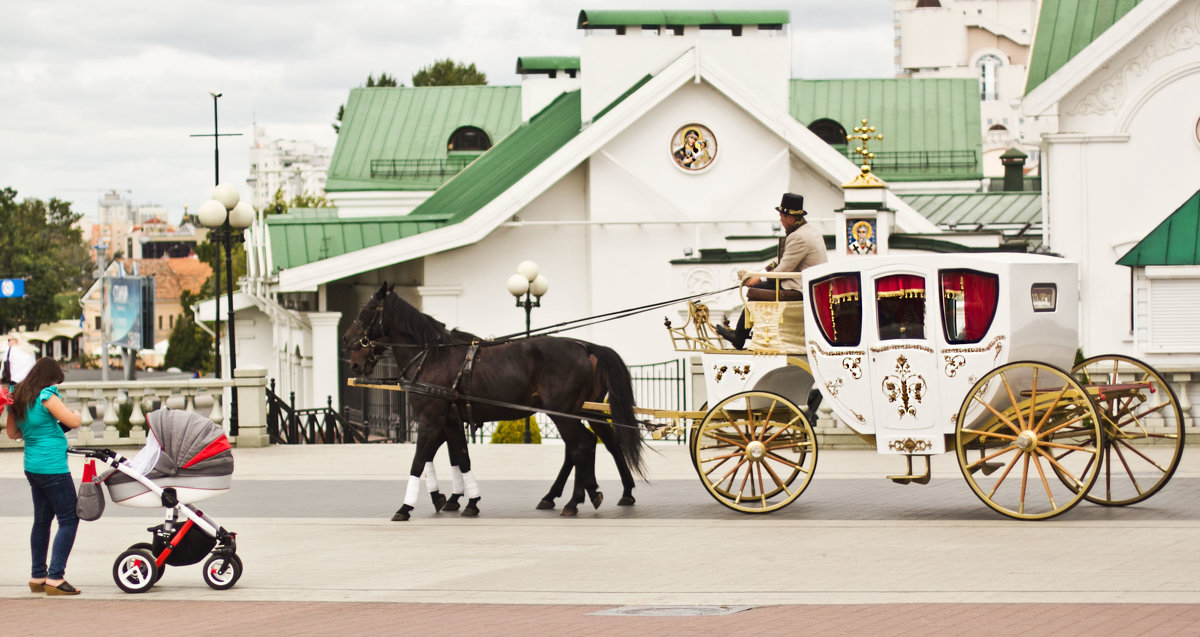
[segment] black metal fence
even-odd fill
[[[432,177],[447,178],[455,175],[466,167],[470,162],[474,160],[476,156],[465,156],[463,157],[451,157],[444,159],[371,159],[369,165],[370,174],[372,178],[411,178]]]
[[[275,382],[273,378],[267,390],[267,424],[269,440],[271,444],[318,444],[363,443],[368,442],[366,429],[360,425],[349,421],[332,408],[332,397],[328,402],[326,407],[299,409],[295,407],[295,392],[290,392],[289,401],[285,401],[275,393]]]

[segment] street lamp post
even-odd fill
[[[525,309],[526,338],[530,337],[531,329],[531,312],[534,307],[540,307],[540,298],[548,292],[548,282],[545,277],[539,274],[537,265],[532,261],[524,261],[517,266],[517,272],[509,277],[507,284],[508,291],[515,297],[516,307]],[[525,416],[524,443],[531,444],[531,416]]]
[[[107,290],[105,289],[106,253],[108,246],[102,242],[93,246],[97,254],[98,276],[100,287],[101,304],[100,315],[101,365],[102,375],[102,381],[108,382],[109,378],[109,371],[106,310],[107,302]]]
[[[201,204],[197,211],[197,216],[201,224],[210,228],[210,238],[217,240],[224,250],[227,287],[227,297],[228,315],[227,323],[228,343],[228,355],[231,379],[236,368],[236,348],[235,313],[233,302],[234,275],[232,261],[232,243],[243,241],[242,231],[251,225],[255,217],[255,211],[249,203],[241,199],[235,187],[221,184],[214,188],[211,199]],[[236,387],[231,390],[229,422],[230,426],[230,434],[236,436],[238,432],[238,400]],[[217,278],[220,278],[220,261],[218,256]],[[218,288],[217,295],[218,300],[220,293]]]
[[[218,101],[223,93],[215,91],[209,91],[213,101],[214,127],[212,134],[193,134],[192,137],[199,137],[212,136],[214,141],[214,186],[220,186],[219,161],[219,138],[223,136],[240,136],[242,133],[220,133],[218,119]],[[220,332],[220,306],[221,284],[219,257],[215,280],[214,338],[215,344],[215,378],[221,378]],[[233,197],[236,205],[237,194],[235,190]],[[230,290],[232,290],[233,281],[228,281]],[[236,424],[236,418],[230,422]],[[231,371],[233,366],[231,360]],[[232,307],[230,313],[232,317]]]

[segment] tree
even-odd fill
[[[366,88],[379,87],[394,87],[398,86],[395,77],[383,72],[378,79],[374,78],[373,74],[369,74],[366,83]],[[335,121],[332,126],[336,133],[340,133],[340,128],[345,110],[345,104],[339,106]]]
[[[446,86],[484,85],[488,82],[486,75],[476,69],[474,63],[464,65],[447,58],[420,69],[412,77],[413,87]]]
[[[286,214],[290,208],[327,208],[332,207],[324,195],[301,194],[294,196],[290,202],[286,200],[283,194],[282,188],[276,190],[270,203],[261,209],[266,215],[279,214]]]
[[[73,226],[83,215],[71,211],[69,203],[52,198],[47,203],[34,198],[17,202],[17,190],[3,187],[0,191],[0,261],[0,278],[24,278],[25,297],[0,299],[0,333],[22,326],[32,329],[58,319],[60,312],[55,297],[64,291],[75,291],[91,281],[93,266],[80,229]],[[74,317],[80,311],[76,307]]]
[[[169,336],[167,353],[164,359],[164,366],[194,371],[213,369],[213,342],[211,336],[196,325],[191,307],[197,300],[196,296],[185,290],[181,294],[181,303],[184,309],[184,314],[175,324]]]

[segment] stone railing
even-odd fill
[[[200,413],[229,431],[227,419],[226,390],[237,391],[238,411],[238,434],[229,438],[239,447],[259,447],[267,445],[266,369],[251,366],[235,370],[234,379],[205,379],[65,382],[59,385],[60,394],[69,408],[80,411],[83,425],[67,436],[75,446],[142,446],[146,439],[146,414],[161,406]],[[132,404],[129,431],[123,436],[117,427],[119,406]],[[0,436],[0,448],[21,446],[22,442]]]

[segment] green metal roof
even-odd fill
[[[1028,94],[1092,42],[1133,8],[1142,0],[1042,0],[1038,23],[1029,63],[1025,93]]]
[[[1170,215],[1128,252],[1118,260],[1117,264],[1133,267],[1163,265],[1200,265],[1200,190]]]
[[[328,174],[325,190],[331,192],[367,190],[435,190],[475,156],[453,156],[446,147],[453,132],[464,125],[482,129],[494,144],[517,128],[521,121],[521,96],[519,87],[469,86],[443,87],[379,87],[354,89],[350,93]]]
[[[283,215],[268,215],[266,219],[273,261],[276,271],[290,268],[352,252],[390,241],[411,236],[447,225],[446,219],[427,215],[420,218],[402,217],[382,217],[338,218],[336,209],[293,209]]]
[[[744,11],[734,10],[722,11],[702,10],[680,11],[638,10],[605,10],[597,11],[581,10],[578,17],[577,27],[581,29],[614,28],[629,26],[686,26],[721,27],[747,25],[760,25],[779,26],[790,23],[789,12],[784,10],[776,11]]]
[[[806,127],[821,119],[835,120],[849,133],[866,117],[885,140],[872,142],[869,148],[877,155],[871,167],[883,180],[906,181],[982,179],[982,136],[980,118],[980,97],[977,79],[899,79],[791,80],[790,113]],[[856,160],[851,148],[835,145]]]
[[[1040,225],[1042,220],[1042,206],[1040,192],[996,192],[992,193],[970,193],[902,195],[901,199],[932,222],[943,228],[955,226]]]
[[[549,74],[559,71],[572,71],[576,72],[580,70],[580,60],[578,56],[573,57],[563,56],[538,56],[534,57],[527,56],[517,58],[516,73],[521,74]]]
[[[498,196],[547,159],[581,131],[581,92],[577,90],[561,95],[528,122],[519,127],[435,192],[411,213],[410,217],[429,215],[436,217],[445,215],[451,223],[457,223],[469,217]]]

